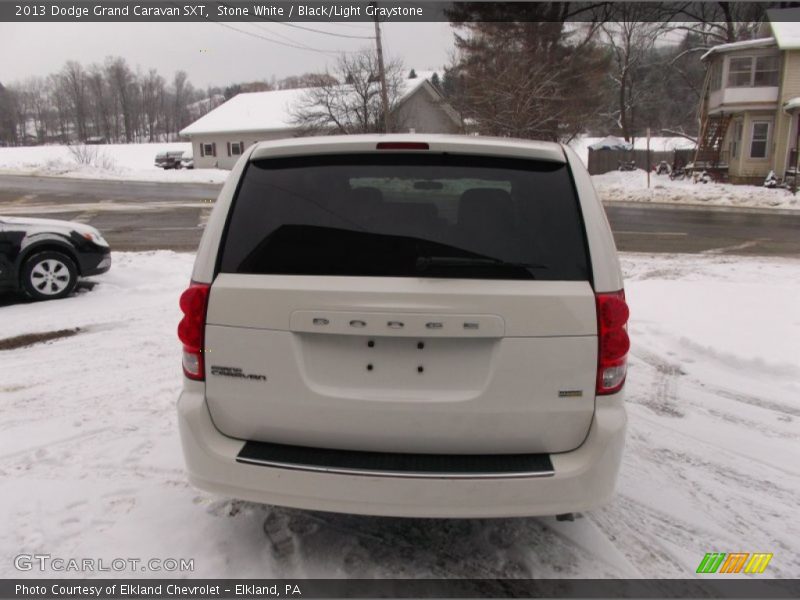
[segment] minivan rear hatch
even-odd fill
[[[206,333],[206,394],[212,418],[222,433],[241,439],[316,447],[386,452],[467,454],[564,452],[578,447],[586,437],[593,416],[597,353],[595,302],[580,211],[568,167],[564,162],[429,152],[371,152],[258,159],[248,164],[229,214],[208,306]]]

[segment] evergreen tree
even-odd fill
[[[584,131],[596,120],[603,105],[598,99],[598,89],[602,89],[608,61],[607,53],[598,50],[593,27],[565,26],[569,19],[581,20],[581,15],[570,11],[585,10],[572,3],[510,3],[458,3],[446,12],[456,31],[456,46],[459,52],[458,62],[445,72],[443,91],[454,106],[479,134],[557,140],[567,140]]]

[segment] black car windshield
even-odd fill
[[[335,155],[257,160],[248,166],[234,202],[223,248],[221,271],[226,273],[566,280],[588,280],[588,264],[579,208],[567,166],[561,163],[515,159],[425,153],[417,154]]]

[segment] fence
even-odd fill
[[[594,150],[589,148],[588,157],[588,170],[591,175],[596,175],[617,170],[621,162],[634,162],[636,167],[645,170],[651,169],[662,161],[666,161],[671,166],[682,166],[692,161],[694,157],[694,149],[683,149],[664,151],[650,151],[650,162],[648,166],[647,155],[647,150],[643,149],[628,150],[606,149]]]

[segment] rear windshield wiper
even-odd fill
[[[473,267],[490,266],[511,268],[540,269],[548,269],[546,265],[534,263],[511,262],[487,257],[468,257],[446,256],[419,256],[416,261],[416,267],[418,271],[423,271],[431,267],[437,266],[452,267]]]

